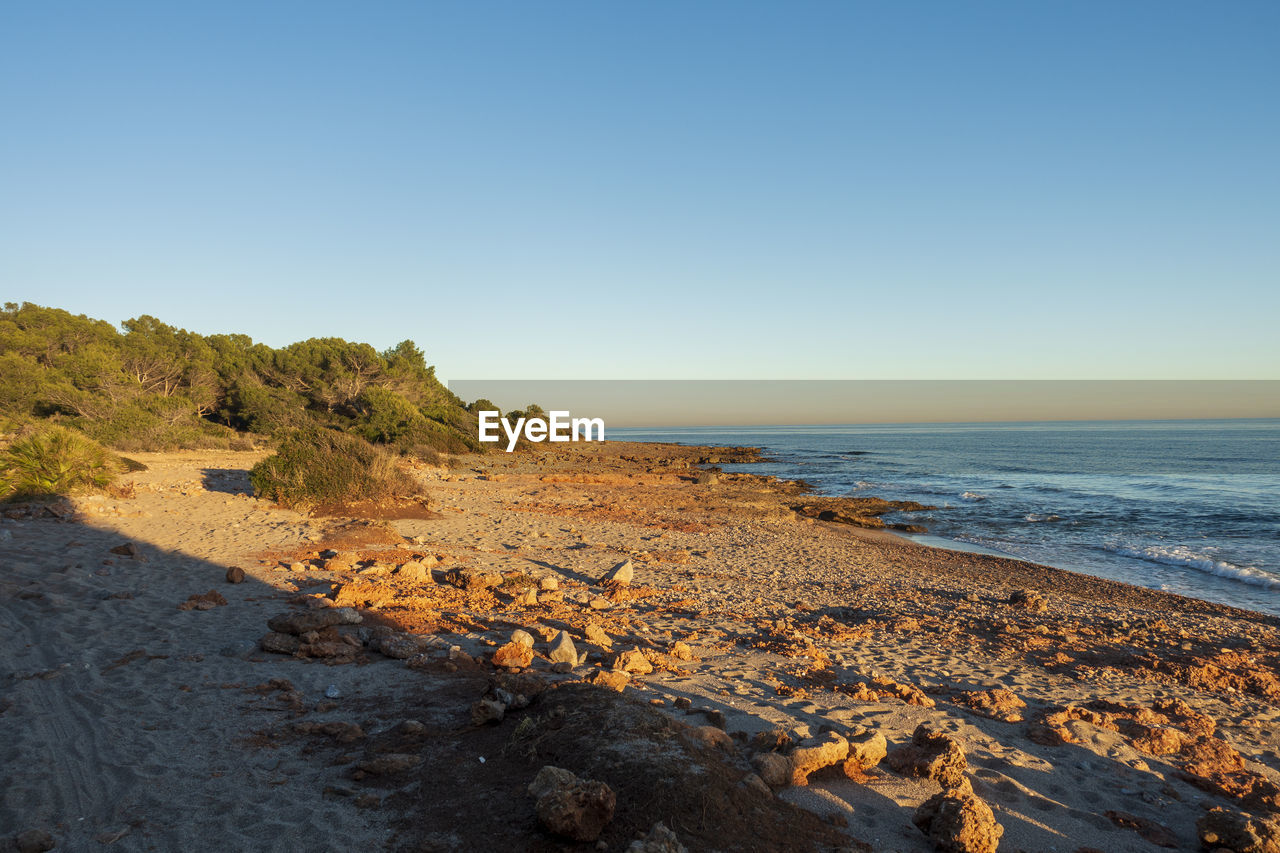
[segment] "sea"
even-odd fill
[[[998,554],[1280,616],[1280,419],[1243,420],[1139,421],[643,428],[609,428],[609,439],[761,448],[769,462],[721,467],[806,481],[819,494],[917,501],[937,508],[884,517],[927,527],[928,534],[909,536],[928,545]]]

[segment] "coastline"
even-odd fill
[[[0,526],[9,564],[2,614],[16,641],[6,676],[14,687],[0,718],[7,766],[20,768],[0,806],[3,835],[43,827],[72,850],[118,835],[121,847],[179,846],[217,835],[248,846],[362,845],[390,849],[465,849],[489,833],[510,849],[582,850],[541,830],[523,788],[545,762],[617,787],[618,811],[601,840],[619,851],[662,819],[691,851],[716,849],[727,838],[753,839],[785,826],[795,849],[933,850],[936,843],[914,822],[924,804],[954,789],[908,758],[921,724],[962,752],[961,782],[1002,827],[1001,850],[1197,850],[1199,819],[1216,806],[1266,819],[1280,810],[1280,619],[1019,560],[930,547],[893,534],[800,515],[792,507],[814,502],[797,484],[755,475],[707,471],[739,451],[609,442],[600,446],[465,458],[459,468],[422,469],[440,517],[378,521],[306,518],[244,495],[253,453],[141,454],[151,470],[133,475],[132,497],[74,500],[66,517],[15,518]],[[352,604],[362,623],[329,627],[284,655],[260,650],[272,616],[335,610]],[[654,804],[629,780],[678,778],[683,767],[738,811],[700,819],[696,786]],[[784,782],[774,771],[834,737],[845,741],[846,758]],[[505,703],[505,719],[475,722],[475,708],[515,680],[544,694],[524,707]],[[562,742],[548,727],[556,706],[598,723]],[[531,660],[494,666],[516,627],[533,635]],[[586,658],[559,674],[548,657],[561,630]],[[889,756],[847,767],[849,750],[881,736]],[[228,602],[181,611],[176,606],[209,590]],[[630,584],[600,583],[615,564],[632,563]],[[191,803],[220,803],[222,812],[191,818]],[[622,768],[611,745],[621,739],[633,764]],[[247,573],[242,585],[223,580],[229,565]],[[110,553],[123,539],[136,544],[137,556]],[[675,740],[629,741],[641,729]],[[375,758],[410,755],[398,770]],[[541,732],[525,745],[516,733]]]

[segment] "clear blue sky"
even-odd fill
[[[0,301],[32,301],[118,322],[145,312],[198,332],[241,331],[273,345],[330,334],[387,346],[412,337],[446,378],[1280,378],[1280,3],[1274,2],[609,2],[9,2],[0,3]]]

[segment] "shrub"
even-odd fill
[[[134,401],[115,408],[108,417],[97,420],[85,418],[74,419],[73,424],[91,438],[115,450],[123,452],[168,451],[186,449],[232,449],[240,436],[232,429],[194,416],[172,400],[157,399]]]
[[[110,486],[123,467],[119,459],[95,442],[76,431],[57,425],[47,425],[18,436],[0,456],[0,498],[16,499],[68,495],[81,492],[102,490]]]
[[[370,442],[393,443],[421,428],[424,419],[417,407],[400,395],[387,389],[375,387],[365,390],[357,403],[362,413],[358,430]]]
[[[306,427],[291,434],[282,442],[277,453],[254,466],[249,475],[256,494],[292,508],[307,511],[323,505],[422,494],[422,487],[414,478],[399,469],[393,456],[356,436],[315,427]]]

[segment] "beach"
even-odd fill
[[[135,454],[148,470],[126,475],[119,493],[7,513],[0,530],[0,619],[6,632],[0,738],[8,778],[0,805],[0,838],[44,832],[59,850],[124,849],[625,850],[663,823],[688,850],[777,849],[1108,851],[1247,849],[1206,831],[1272,819],[1280,808],[1280,618],[1002,557],[924,547],[885,530],[874,502],[815,498],[793,483],[738,471],[749,450],[611,442],[462,457],[452,466],[415,468],[431,496],[427,506],[362,506],[353,518],[304,516],[253,497],[246,472],[263,452]],[[608,785],[618,802],[596,838],[576,842],[548,830],[527,787],[547,764]],[[950,804],[969,816],[949,824]]]

